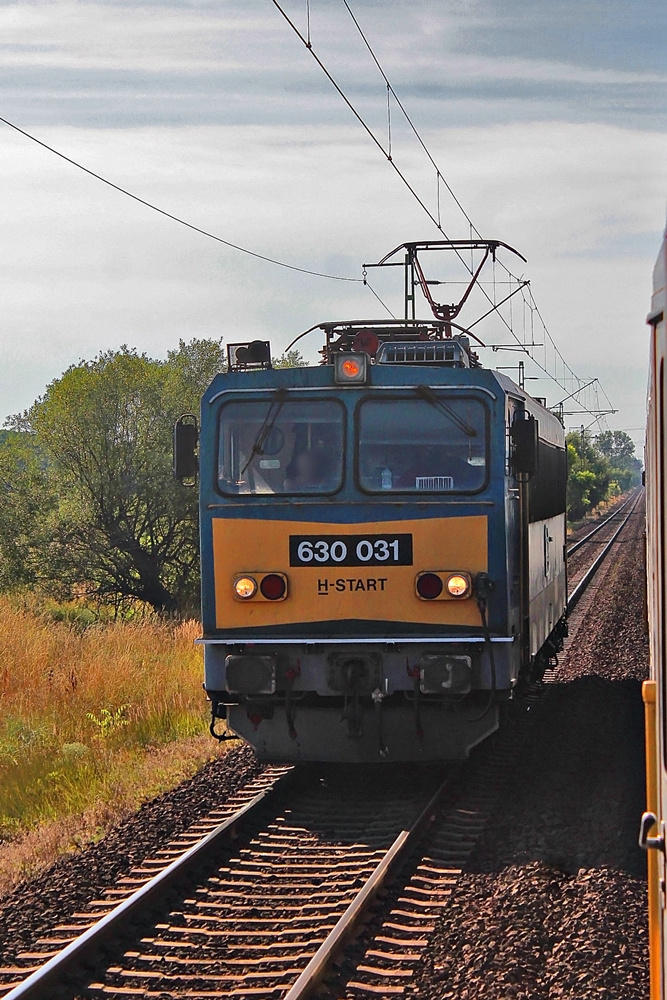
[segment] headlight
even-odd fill
[[[462,598],[467,596],[471,588],[471,582],[469,577],[459,574],[454,574],[449,577],[446,582],[446,588],[450,595],[455,598]]]
[[[236,597],[242,600],[246,600],[252,598],[257,591],[257,582],[251,577],[244,577],[237,578],[234,582],[234,590]]]

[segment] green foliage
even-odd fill
[[[112,736],[119,730],[129,725],[129,721],[125,717],[125,713],[128,707],[128,704],[124,704],[113,710],[103,707],[98,714],[91,712],[86,712],[86,718],[93,723],[97,731],[96,735],[101,739],[105,740]]]
[[[13,418],[0,436],[0,591],[39,588],[56,599],[47,609],[52,620],[85,630],[101,617],[80,601],[89,598],[127,618],[133,608],[148,605],[162,614],[189,614],[198,606],[199,582],[197,492],[183,489],[172,475],[171,441],[174,422],[182,413],[198,411],[200,395],[216,373],[226,368],[220,341],[194,339],[169,352],[165,361],[155,360],[126,346],[70,367],[27,412]],[[638,482],[641,468],[630,437],[622,431],[605,431],[596,439],[575,432],[568,435],[568,518],[576,521],[594,506]],[[307,367],[307,363],[297,348],[272,361],[276,369]]]
[[[583,433],[573,432],[567,435],[568,464],[567,509],[569,521],[578,521],[589,511],[603,501],[608,500],[640,482],[641,464],[634,454],[634,444],[625,432],[607,431],[594,438]]]
[[[60,604],[46,600],[40,607],[41,614],[52,622],[64,623],[73,628],[83,630],[100,623],[100,615],[90,607],[80,602],[71,602],[64,604]]]
[[[0,769],[5,765],[18,766],[21,761],[44,749],[48,743],[48,732],[45,726],[41,724],[32,724],[23,719],[10,716],[5,719],[0,737]]]
[[[43,578],[48,560],[53,527],[53,512],[58,502],[54,483],[49,478],[46,459],[34,435],[26,432],[6,431],[0,444],[0,489],[2,496],[0,507],[0,589],[5,590],[21,586],[33,586]]]
[[[272,359],[272,366],[277,369],[292,368],[299,368],[308,367],[308,363],[298,349],[292,349],[282,354],[281,358],[276,358]]]
[[[195,339],[170,352],[163,362],[124,347],[70,367],[27,412],[13,419],[7,440],[0,442],[0,485],[11,500],[0,513],[0,589],[41,583],[58,598],[92,596],[104,603],[145,602],[161,613],[187,612],[197,605],[199,561],[196,493],[183,489],[172,476],[171,442],[173,423],[183,412],[198,411],[201,392],[224,363],[220,342]]]
[[[579,520],[592,507],[591,494],[595,489],[596,483],[595,472],[580,468],[569,471],[567,494],[568,519],[573,520]]]
[[[640,482],[642,464],[639,459],[635,457],[635,449],[632,440],[626,432],[620,431],[605,431],[598,436],[596,440],[597,447],[610,463],[612,476],[618,486],[618,492],[624,492]]]

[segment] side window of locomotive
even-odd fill
[[[334,493],[342,485],[344,456],[344,411],[339,403],[329,400],[305,400],[283,401],[270,399],[229,402],[221,409],[218,460],[218,486],[224,494],[274,495]]]
[[[464,493],[477,492],[484,487],[487,477],[487,410],[479,400],[458,397],[434,391],[429,398],[366,400],[359,408],[358,466],[360,487],[367,492]]]

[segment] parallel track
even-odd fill
[[[57,928],[40,942],[40,951],[21,955],[15,967],[0,970],[0,993],[9,990],[4,1000],[30,1000],[57,997],[171,998],[255,997],[301,1000],[326,978],[335,983],[335,996],[400,995],[405,989],[468,857],[493,810],[536,713],[527,714],[525,701],[502,731],[462,766],[421,771],[417,781],[414,767],[389,772],[387,764],[351,775],[342,769],[268,768],[221,809],[213,812],[65,925]],[[626,502],[632,506],[570,595],[569,610],[574,608],[611,551],[641,498],[641,493]],[[363,944],[355,940],[358,923],[370,917],[374,923]],[[372,918],[372,900],[390,892],[379,916]],[[528,705],[534,709],[542,699],[539,688],[528,693]]]
[[[632,516],[636,514],[643,497],[643,491],[640,490],[635,494],[618,510],[585,538],[581,542],[589,541],[590,536],[601,527],[606,526],[629,504],[631,504],[629,511],[622,518],[620,523],[611,525],[614,529],[610,538],[605,541],[603,547],[582,574],[578,576],[576,584],[570,591],[567,604],[568,616],[572,613],[607,558],[612,551],[621,533]]]
[[[570,546],[567,550],[567,554],[568,558],[589,542],[599,532],[608,524],[613,520],[632,502],[637,500],[638,496],[641,492],[641,490],[634,492],[620,505],[615,508],[613,512],[596,524],[594,528],[585,535]]]

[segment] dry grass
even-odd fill
[[[120,756],[114,769],[115,780],[111,782],[111,798],[98,798],[82,811],[63,815],[59,818],[38,824],[0,845],[0,899],[8,893],[20,882],[47,868],[60,857],[71,853],[104,836],[115,824],[135,811],[143,801],[173,787],[193,774],[213,756],[225,752],[226,747],[211,746],[211,737],[207,734],[186,740],[179,740],[148,753],[141,759],[135,757],[130,769],[123,769],[124,756]]]
[[[192,643],[200,629],[196,621],[174,626],[158,622],[92,624],[82,628],[78,614],[65,615],[75,622],[54,620],[64,615],[19,605],[7,597],[0,599],[0,894],[18,879],[51,862],[57,855],[103,834],[111,825],[145,800],[190,775],[217,751],[207,730],[206,704],[201,687],[202,663],[201,650]]]

